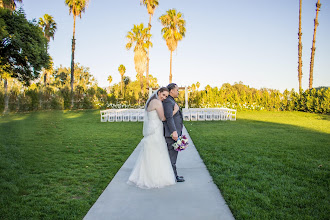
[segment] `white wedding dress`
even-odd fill
[[[135,165],[129,178],[128,184],[133,184],[141,188],[147,189],[154,188],[161,188],[167,186],[176,184],[174,173],[171,164],[166,143],[163,134],[163,123],[159,118],[156,110],[152,110],[154,111],[146,112],[143,131],[144,137],[139,144],[141,148],[141,150]]]

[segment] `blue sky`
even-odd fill
[[[286,89],[298,89],[297,69],[298,63],[298,22],[299,0],[254,0],[250,1],[242,0],[231,1],[217,0],[160,0],[152,20],[152,41],[154,46],[150,51],[150,73],[157,78],[160,85],[168,85],[170,53],[161,35],[161,25],[158,18],[168,10],[173,8],[183,13],[186,21],[186,36],[178,45],[177,51],[173,52],[173,81],[181,86],[190,85],[199,81],[202,88],[208,85],[220,87],[224,83],[233,83],[241,81],[245,84],[255,88],[273,88],[282,91]],[[86,11],[76,23],[76,46],[75,61],[89,68],[102,88],[108,85],[107,79],[108,75],[112,75],[114,84],[120,81],[118,66],[123,63],[126,67],[126,75],[134,79],[136,75],[133,58],[133,51],[127,51],[125,47],[127,41],[125,37],[128,31],[136,24],[143,23],[147,25],[149,17],[146,8],[140,5],[139,0],[129,0],[111,1],[91,0]],[[73,19],[63,0],[23,0],[22,6],[29,20],[34,18],[38,19],[47,13],[53,16],[58,26],[54,41],[51,41],[49,51],[54,60],[55,67],[61,65],[69,67],[71,62],[71,46]],[[314,86],[330,86],[330,1],[321,1],[322,5],[319,15],[319,24],[316,37],[316,51],[314,67]],[[303,89],[308,89],[310,55],[312,43],[316,0],[304,0],[302,9],[303,55],[303,78],[302,83]]]

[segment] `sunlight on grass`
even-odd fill
[[[254,120],[256,121],[271,122],[290,125],[293,125],[324,133],[330,134],[330,115],[323,115],[310,113],[300,112],[268,112],[262,111],[257,114],[251,114],[251,112],[243,112],[237,112],[237,120],[241,119]]]
[[[236,219],[327,219],[330,215],[329,206],[330,150],[329,119],[320,115],[297,112],[239,112],[237,121],[224,121],[186,122],[185,124],[195,145],[208,169],[215,183],[219,188]]]
[[[26,116],[22,116],[20,117],[16,117],[11,120],[13,120],[17,121],[24,120],[28,117]]]
[[[64,114],[64,117],[68,119],[72,119],[81,117],[83,114],[81,113],[73,113],[69,114]]]
[[[26,114],[13,114],[11,113],[5,116],[4,115],[0,116],[0,124],[3,123],[7,123],[11,121],[19,121],[24,120],[30,115]]]

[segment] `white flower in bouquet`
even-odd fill
[[[186,148],[188,145],[188,138],[184,135],[182,136],[180,136],[176,142],[172,145],[175,148],[173,149],[177,151],[181,151],[185,149],[186,149]]]

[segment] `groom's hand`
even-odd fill
[[[176,141],[178,140],[178,135],[177,131],[174,131],[171,135],[172,139]]]

